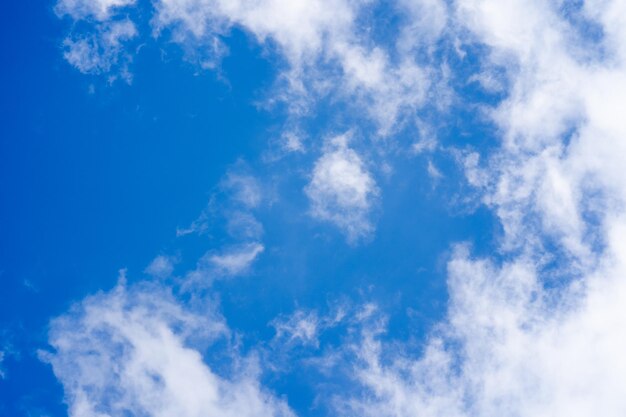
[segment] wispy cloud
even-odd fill
[[[160,256],[155,257],[151,262],[146,268],[144,272],[151,276],[155,278],[161,279],[166,278],[171,276],[174,270],[174,265],[177,261],[175,258],[163,255],[158,255]]]
[[[178,237],[194,233],[201,234],[210,233],[213,228],[225,227],[228,234],[235,239],[260,239],[263,233],[263,226],[254,215],[255,209],[268,202],[268,193],[256,177],[250,173],[245,162],[240,161],[228,170],[210,197],[208,205],[196,220],[187,228],[178,228],[177,233]]]
[[[60,0],[55,7],[56,13],[60,16],[68,16],[77,21],[85,21],[90,29],[83,31],[74,30],[63,42],[63,55],[68,62],[81,72],[87,74],[106,74],[111,82],[120,77],[130,84],[132,80],[132,74],[128,68],[133,58],[127,49],[130,41],[138,37],[139,33],[134,22],[121,12],[124,8],[135,4],[135,0],[100,0],[96,1],[74,0]]]
[[[270,47],[288,64],[276,80],[274,92],[267,100],[268,105],[279,102],[287,106],[293,120],[310,115],[319,103],[329,97],[350,107],[354,114],[375,124],[379,135],[385,136],[396,132],[416,119],[416,111],[426,106],[441,105],[449,100],[445,85],[446,72],[434,53],[436,42],[444,36],[449,13],[447,4],[442,0],[399,1],[391,7],[401,17],[399,35],[389,40],[376,39],[362,28],[376,4],[370,2],[336,1],[320,0],[301,2],[278,0],[251,1],[193,0],[159,0],[154,2],[150,22],[155,36],[165,32],[190,55],[201,55],[198,60],[205,68],[215,68],[227,49],[224,40],[233,28],[241,29],[252,35],[261,45]],[[84,72],[108,72],[119,57],[131,58],[133,54],[124,54],[117,45],[124,39],[119,35],[116,42],[110,42],[112,29],[105,29],[105,25],[118,26],[122,10],[135,5],[133,0],[99,1],[95,2],[60,0],[56,8],[58,14],[71,16],[74,20],[92,19],[96,22],[90,42],[67,39],[74,48],[71,62]],[[287,135],[286,150],[300,150],[302,145]]]
[[[220,276],[234,276],[246,272],[254,261],[264,250],[263,244],[255,243],[250,243],[227,249],[218,254],[213,254],[207,255],[204,259],[205,263]]]
[[[361,337],[344,345],[341,360],[335,360],[335,373],[342,369],[365,389],[367,393],[352,396],[332,395],[340,415],[381,416],[483,416],[514,415],[521,416],[554,415],[586,416],[599,412],[608,416],[619,416],[626,407],[623,393],[625,364],[621,353],[626,346],[626,340],[619,330],[624,324],[619,300],[625,289],[620,279],[622,268],[598,271],[598,275],[589,278],[603,282],[587,292],[581,287],[564,291],[544,289],[533,259],[523,258],[497,266],[485,259],[471,259],[466,247],[459,247],[449,263],[449,284],[451,296],[447,321],[436,329],[422,349],[423,353],[417,360],[411,347],[383,342],[379,327],[366,325],[361,329]]]
[[[82,19],[93,19],[99,21],[104,21],[108,20],[121,8],[136,5],[136,0],[59,0],[55,7],[56,13],[60,15],[68,15],[77,20]]]
[[[228,376],[218,375],[203,360],[202,354],[194,348],[194,342],[203,344],[227,336],[228,330],[222,318],[211,313],[196,314],[183,308],[166,290],[155,285],[144,285],[128,288],[121,284],[111,291],[87,298],[65,315],[51,322],[50,343],[55,351],[40,353],[41,357],[52,366],[55,374],[64,386],[70,417],[139,415],[162,416],[173,415],[187,417],[214,415],[238,417],[285,417],[293,415],[285,403],[260,387],[256,365],[242,357],[233,362],[238,364]]]
[[[128,70],[128,63],[133,59],[125,51],[125,42],[137,37],[137,31],[135,26],[129,19],[104,24],[98,27],[94,33],[83,35],[76,35],[66,38],[63,43],[65,59],[80,71],[87,74],[101,74],[111,72],[113,68],[119,69],[119,74],[113,76],[120,76],[128,82],[132,81],[132,76]]]
[[[471,152],[466,160],[469,181],[484,191],[484,202],[495,210],[505,230],[500,250],[507,256],[474,259],[466,246],[458,246],[448,265],[449,310],[447,319],[434,329],[419,358],[396,345],[383,342],[378,328],[363,330],[361,339],[343,350],[353,361],[347,369],[367,390],[366,394],[335,398],[338,410],[345,415],[374,416],[461,416],[620,415],[626,410],[623,350],[626,342],[620,330],[625,324],[622,303],[626,290],[623,280],[626,252],[621,236],[626,227],[624,212],[626,184],[617,171],[624,154],[625,125],[616,111],[625,102],[624,53],[626,14],[621,2],[588,2],[576,12],[584,22],[568,20],[554,2],[467,0],[455,2],[456,19],[489,47],[486,57],[489,65],[505,68],[508,96],[489,112],[502,131],[501,146],[487,157],[481,171],[479,155]],[[587,40],[584,28],[590,21],[601,26],[605,36]],[[596,47],[588,50],[580,46],[590,43]]]

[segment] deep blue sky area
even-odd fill
[[[62,387],[36,352],[47,348],[48,322],[88,295],[115,287],[120,269],[126,268],[130,282],[145,279],[144,269],[157,254],[177,256],[177,274],[192,269],[201,255],[228,241],[222,229],[206,234],[176,237],[176,229],[188,227],[202,213],[229,169],[246,169],[281,197],[254,212],[263,225],[265,251],[249,275],[214,283],[220,310],[231,328],[245,335],[241,341],[246,348],[267,344],[275,333],[269,322],[300,307],[324,312],[334,300],[375,301],[391,316],[387,338],[403,340],[424,336],[446,312],[446,265],[453,242],[470,241],[478,255],[491,249],[498,230],[493,215],[476,201],[469,210],[459,198],[465,191],[452,155],[445,152],[433,158],[445,176],[437,182],[427,175],[429,156],[406,153],[395,156],[393,175],[375,174],[381,197],[374,211],[376,234],[365,242],[351,245],[333,225],[312,221],[303,190],[309,179],[307,173],[319,155],[320,146],[312,146],[313,152],[275,163],[262,158],[288,118],[282,111],[271,111],[257,105],[272,92],[280,59],[259,46],[253,37],[235,28],[224,40],[230,49],[217,71],[199,70],[193,62],[185,61],[178,45],[147,38],[132,62],[133,82],[129,85],[120,80],[109,85],[105,76],[81,74],[64,60],[61,45],[70,22],[55,15],[52,3],[26,0],[3,2],[0,13],[0,280],[0,340],[5,352],[5,378],[0,380],[0,416],[66,415]],[[317,405],[309,374],[298,369],[265,379],[269,387],[288,397],[290,406],[302,415],[325,415]],[[492,146],[484,137],[491,133],[482,121],[473,124],[471,110],[441,128],[445,146]],[[323,126],[327,117],[322,111],[306,121],[322,132],[341,133],[341,125]],[[410,132],[397,140],[411,143]],[[286,179],[276,180],[278,173],[290,172]],[[321,143],[322,137],[308,139]]]

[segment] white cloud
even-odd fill
[[[448,21],[448,13],[446,2],[439,0],[399,0],[398,3],[407,21],[398,40],[400,51],[409,52],[413,49],[426,46],[430,46],[440,38],[447,27]]]
[[[374,227],[370,219],[371,210],[378,193],[378,189],[374,180],[365,167],[363,162],[357,153],[348,146],[348,139],[346,135],[336,137],[329,141],[322,156],[316,161],[310,182],[305,189],[311,203],[311,212],[313,216],[321,220],[333,223],[345,233],[349,241],[354,242],[370,236],[374,231]]]
[[[213,416],[226,417],[284,417],[293,415],[286,404],[274,397],[259,385],[257,365],[245,358],[239,358],[234,362],[246,365],[234,369],[230,376],[218,375],[204,362],[202,353],[193,347],[192,340],[203,339],[208,342],[229,332],[223,321],[213,314],[194,314],[181,307],[164,289],[148,285],[127,289],[121,284],[111,291],[87,298],[65,315],[52,321],[49,341],[54,351],[41,353],[42,358],[52,365],[54,373],[63,385],[70,417],[108,416],[112,417],[129,415],[197,417]]]
[[[186,274],[184,286],[189,287],[199,286],[204,287],[210,286],[216,279],[220,279],[243,275],[249,273],[254,262],[265,249],[260,239],[264,232],[263,226],[254,215],[254,211],[267,201],[266,193],[256,177],[248,173],[248,167],[243,161],[239,161],[226,174],[221,180],[217,189],[211,196],[207,207],[188,229],[177,229],[177,235],[182,236],[192,233],[212,233],[216,230],[223,229],[234,243],[225,243],[221,248],[208,251],[197,263],[196,268]]]
[[[233,211],[227,215],[227,231],[229,235],[235,238],[244,240],[259,239],[263,234],[264,229],[262,224],[250,213],[243,211]]]
[[[65,39],[63,43],[65,59],[82,73],[91,74],[97,74],[110,73],[115,68],[119,74],[114,76],[119,76],[129,83],[133,79],[128,69],[128,65],[132,58],[125,50],[127,42],[135,38],[138,34],[134,23],[126,19],[98,25],[93,32],[85,35],[73,35]]]
[[[588,0],[577,14],[602,28],[600,39],[587,39],[584,30],[562,16],[561,1],[519,0],[458,0],[449,7],[440,1],[403,2],[410,20],[393,46],[379,44],[358,30],[359,15],[371,4],[345,1],[280,1],[158,0],[154,28],[176,27],[175,40],[184,44],[189,37],[214,39],[234,27],[243,28],[264,43],[276,46],[289,65],[280,78],[288,87],[277,98],[294,101],[294,113],[305,114],[310,103],[330,95],[360,107],[384,135],[401,126],[402,114],[413,114],[425,104],[434,85],[445,99],[445,70],[417,61],[413,54],[452,30],[468,44],[487,46],[480,72],[469,77],[491,91],[505,91],[505,99],[487,112],[502,138],[500,146],[493,154],[465,153],[463,159],[468,181],[483,193],[484,202],[495,211],[505,232],[500,250],[508,260],[471,259],[467,251],[459,248],[449,264],[449,315],[426,343],[424,356],[417,360],[377,340],[380,327],[367,330],[359,343],[346,349],[358,356],[353,375],[367,394],[339,401],[343,413],[364,416],[573,416],[621,416],[626,413],[625,301],[626,248],[623,237],[626,230],[626,178],[623,167],[626,156],[626,126],[622,112],[626,105],[626,7],[621,0]],[[371,215],[379,191],[361,156],[349,147],[345,136],[330,141],[315,164],[307,191],[313,216],[336,225],[353,243],[374,233]],[[111,377],[118,384],[121,373],[115,366],[104,375],[89,372],[91,361],[109,364],[107,354],[88,344],[97,355],[74,364],[67,358],[81,352],[72,332],[64,331],[56,343],[59,352],[55,372],[65,384],[76,413],[99,404],[131,403],[124,392],[103,395]],[[191,276],[203,281],[245,273],[264,248],[249,234],[250,243],[206,255]],[[125,334],[118,320],[106,319],[119,339],[140,347],[158,345],[171,349],[203,373],[197,386],[208,386],[216,378],[179,339],[136,325],[139,337]],[[297,315],[276,324],[277,334],[315,345],[321,325],[316,315]],[[224,182],[242,213],[259,206],[262,196],[257,184],[246,175],[232,174]],[[109,71],[98,59],[104,41],[99,39],[78,45],[69,60],[87,71]],[[185,410],[196,402],[177,403],[175,388],[146,377],[128,389],[131,394],[144,387]],[[436,150],[434,136],[424,134],[415,151]],[[108,18],[113,8],[106,6],[102,11],[77,12],[76,16],[93,15],[97,19]],[[174,372],[146,361],[139,370],[157,368],[159,377]],[[83,329],[88,323],[68,320],[68,327]],[[545,269],[547,259],[559,261],[549,274]],[[125,365],[139,366],[125,356],[120,369],[127,373]],[[126,38],[111,37],[114,47]],[[95,320],[94,330],[105,326]]]
[[[346,415],[373,416],[456,416],[471,417],[520,416],[622,416],[626,411],[626,339],[622,330],[626,324],[626,248],[623,237],[626,230],[626,181],[621,167],[626,157],[626,122],[619,111],[626,103],[626,7],[622,1],[586,1],[580,13],[602,27],[603,38],[587,40],[585,30],[562,16],[561,2],[506,0],[460,0],[455,3],[456,21],[471,31],[474,40],[489,46],[486,65],[505,69],[507,97],[490,112],[502,136],[502,144],[493,154],[468,153],[463,159],[470,182],[484,192],[484,201],[495,210],[505,231],[500,250],[507,260],[471,259],[467,248],[458,247],[448,266],[450,299],[447,319],[434,329],[419,358],[379,339],[377,331],[366,329],[357,344],[344,349],[357,355],[349,371],[367,392],[337,401],[338,409]]]
[[[307,153],[306,139],[306,135],[301,129],[295,128],[284,127],[282,133],[278,136],[271,137],[268,143],[268,148],[262,153],[262,161],[266,163],[274,163],[286,157]]]
[[[256,178],[250,175],[232,170],[228,172],[228,173],[222,183],[222,186],[226,192],[229,192],[232,199],[246,208],[255,208],[262,202],[263,198],[262,190]]]
[[[547,232],[584,265],[589,255],[591,240],[603,239],[601,229],[593,228],[583,220],[586,216],[607,216],[588,203],[592,201],[607,208],[618,200],[626,202],[626,183],[617,172],[626,149],[622,144],[626,129],[619,114],[615,112],[626,100],[625,54],[615,45],[623,44],[626,39],[621,31],[610,28],[619,14],[612,14],[619,2],[586,3],[585,10],[605,29],[606,37],[590,45],[575,25],[562,18],[555,4],[543,2],[465,0],[457,2],[458,20],[469,27],[480,40],[490,47],[488,62],[503,68],[510,84],[508,97],[492,111],[492,117],[503,133],[502,146],[480,174],[473,165],[471,174],[473,178],[481,177],[485,190],[485,201],[495,209],[502,220],[509,246],[524,245],[530,236]],[[528,224],[536,224],[540,229],[534,233],[528,233]],[[602,48],[607,52],[603,57],[595,52]]]
[[[290,316],[274,320],[271,324],[276,331],[275,340],[282,344],[292,344],[296,343],[304,345],[311,345],[316,347],[319,345],[318,336],[320,329],[320,319],[315,311],[310,311],[298,310]]]
[[[136,0],[59,0],[55,7],[55,10],[58,15],[68,15],[76,20],[89,18],[93,18],[100,21],[108,20],[111,16],[121,8],[135,5]]]
[[[222,274],[230,276],[240,274],[248,270],[250,266],[255,260],[264,250],[263,244],[255,243],[250,243],[224,251],[220,254],[216,254],[210,255],[207,259],[208,263],[217,269]]]
[[[130,20],[125,12],[127,8],[135,6],[136,0],[59,0],[54,8],[58,16],[68,16],[76,22],[84,21],[89,23],[83,26],[89,27],[87,31],[81,31],[74,27],[71,32],[63,41],[63,54],[65,59],[80,72],[87,74],[107,74],[109,82],[121,78],[129,84],[132,80],[132,75],[128,67],[132,61],[132,54],[128,52],[130,41],[138,37],[139,33],[134,22]]]
[[[287,131],[282,134],[281,138],[281,142],[282,148],[289,152],[304,152],[305,148],[303,144],[303,141],[300,134],[291,131]]]
[[[241,28],[255,36],[261,44],[277,46],[278,51],[288,64],[288,68],[280,76],[285,88],[269,99],[284,101],[296,116],[306,115],[317,100],[331,94],[351,105],[366,110],[366,114],[378,125],[380,134],[385,135],[397,130],[404,114],[409,115],[425,104],[427,93],[433,82],[443,78],[438,68],[417,61],[413,54],[413,49],[434,44],[443,31],[448,12],[444,1],[426,0],[410,3],[401,1],[397,13],[419,20],[420,24],[408,23],[396,45],[386,45],[374,41],[359,25],[359,18],[374,4],[370,2],[356,2],[345,0],[318,0],[303,2],[280,0],[251,1],[247,0],[228,1],[218,0],[160,0],[155,3],[156,11],[153,23],[157,32],[166,27],[173,27],[177,34],[174,39],[183,44],[205,38],[212,40],[218,34],[225,34],[233,27]],[[399,51],[403,53],[403,59],[398,61],[389,57]],[[440,87],[438,97],[444,96]]]
[[[259,240],[263,233],[263,226],[254,215],[254,211],[268,201],[267,192],[256,177],[248,173],[248,168],[244,161],[238,161],[234,166],[230,168],[221,180],[217,189],[212,193],[207,207],[189,227],[177,230],[177,236],[183,236],[193,233],[204,234],[209,233],[224,220],[226,232],[233,238],[244,240]]]
[[[275,335],[273,341],[274,345],[281,346],[277,348],[287,350],[296,346],[313,347],[317,348],[320,345],[319,338],[322,333],[343,324],[361,320],[360,316],[364,311],[354,311],[354,307],[343,302],[333,302],[330,306],[329,311],[321,315],[315,310],[298,309],[290,315],[283,315],[275,319],[270,324],[275,328]]]
[[[161,278],[159,279],[170,277],[173,272],[174,268],[174,264],[176,260],[170,257],[162,255],[158,255],[160,256],[155,257],[151,262],[146,268],[144,272],[156,278]]]
[[[308,2],[293,2],[281,0],[252,1],[242,0],[228,1],[218,0],[159,0],[156,4],[155,26],[159,28],[177,24],[198,38],[205,36],[209,32],[219,30],[237,24],[247,29],[262,41],[270,37],[280,44],[291,59],[300,60],[304,55],[315,54],[323,47],[323,37],[330,32],[339,32],[344,28],[348,28],[353,18],[353,11],[348,2],[316,0]]]
[[[315,0],[303,2],[284,0],[156,0],[153,4],[151,23],[156,36],[163,32],[171,34],[173,41],[181,45],[186,55],[198,60],[203,67],[214,69],[227,48],[222,40],[234,28],[242,29],[256,38],[260,44],[272,48],[287,64],[277,78],[277,87],[266,103],[280,102],[287,105],[294,120],[312,113],[315,107],[328,97],[348,105],[353,115],[373,121],[378,128],[376,134],[386,136],[398,131],[410,120],[416,120],[416,112],[424,106],[441,105],[450,100],[446,86],[446,71],[434,53],[438,40],[444,36],[449,10],[444,0],[397,1],[387,6],[399,16],[400,32],[389,39],[376,39],[365,27],[377,22],[369,17],[377,2],[342,0]],[[91,18],[97,21],[110,23],[128,7],[137,5],[134,0],[60,0],[56,8],[58,15],[69,15],[75,20]],[[79,62],[83,72],[115,72],[101,60],[109,63],[111,59],[97,59],[96,48],[88,42],[74,40],[73,63]],[[293,150],[300,150],[298,143],[290,140],[285,144]],[[95,25],[94,36],[103,31]]]
[[[626,286],[620,277],[624,274],[624,263],[603,268],[588,277],[588,286],[572,285],[562,291],[544,289],[537,273],[535,260],[521,258],[498,267],[489,261],[470,259],[466,248],[460,247],[449,264],[450,305],[448,319],[430,338],[420,359],[414,359],[379,341],[376,332],[365,330],[363,338],[350,348],[358,354],[355,367],[347,370],[368,390],[363,396],[339,401],[338,405],[346,415],[407,417],[418,415],[426,417],[436,416],[491,417],[506,415],[523,417],[550,416],[621,416],[626,410],[626,360],[623,354],[626,340],[621,329],[626,325],[624,301]]]
[[[208,287],[217,279],[221,279],[244,275],[249,273],[254,262],[265,249],[263,245],[257,242],[239,244],[225,248],[218,252],[211,251],[207,253],[199,260],[195,270],[188,273],[185,280],[185,286],[190,287],[198,286],[203,287]]]
[[[442,178],[444,176],[443,175],[440,171],[434,164],[430,159],[427,164],[427,172],[430,178],[434,180],[438,180]]]

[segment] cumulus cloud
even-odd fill
[[[349,371],[367,390],[365,395],[337,401],[344,415],[377,416],[476,416],[586,416],[599,414],[617,417],[625,412],[626,363],[622,354],[626,341],[620,329],[625,325],[623,299],[626,287],[622,279],[624,264],[601,269],[588,278],[589,287],[573,286],[561,291],[544,289],[534,259],[522,258],[498,266],[486,259],[471,259],[466,247],[460,246],[449,264],[450,305],[448,319],[432,335],[419,359],[379,340],[378,330],[366,328],[357,344],[349,348],[356,356]]]
[[[141,285],[128,289],[122,283],[110,292],[89,297],[73,307],[71,311],[51,322],[49,342],[54,351],[40,353],[42,358],[52,365],[53,371],[63,386],[70,417],[105,416],[113,417],[130,415],[195,417],[206,416],[260,417],[285,417],[293,415],[287,405],[262,388],[258,381],[258,367],[244,358],[239,359],[247,365],[233,370],[230,375],[218,375],[203,360],[203,353],[195,349],[193,342],[203,338],[205,343],[229,333],[221,318],[211,313],[196,314],[187,310],[175,301],[167,291],[153,285]]]
[[[379,191],[374,180],[359,155],[348,146],[348,136],[344,135],[336,137],[329,141],[323,154],[315,163],[311,179],[305,190],[310,200],[312,215],[321,220],[331,222],[342,230],[350,242],[356,242],[371,235],[374,231],[374,227],[370,219],[371,210]]]

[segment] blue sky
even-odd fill
[[[619,1],[417,0],[377,1],[62,0],[13,2],[2,5],[0,167],[0,416],[426,416],[622,416],[626,410],[624,338],[626,187],[622,173],[626,128],[621,113],[626,95],[626,9]]]

